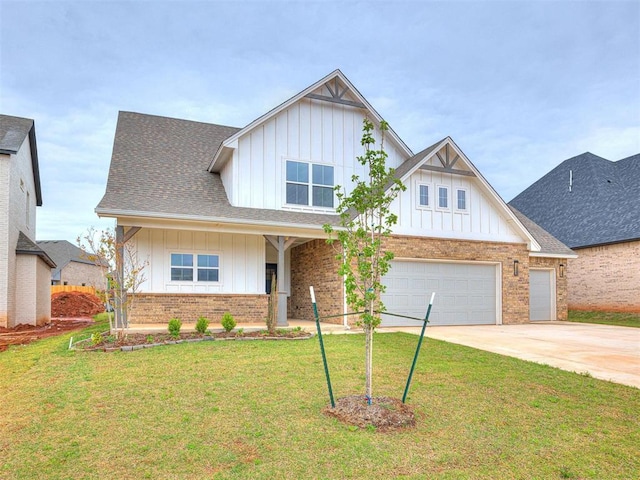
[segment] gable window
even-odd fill
[[[286,161],[286,204],[333,208],[334,202],[333,188],[334,186],[334,168],[331,166],[293,161]],[[311,165],[311,177],[309,170]]]
[[[171,263],[171,281],[194,281],[194,279],[199,282],[219,282],[219,255],[172,253],[170,257]]]
[[[461,211],[467,211],[467,191],[464,189],[457,189],[456,192],[456,210]]]
[[[449,208],[448,195],[448,187],[442,186],[438,186],[438,195],[437,204],[438,208],[443,209],[447,209]]]
[[[417,208],[426,208],[430,207],[430,202],[429,198],[430,190],[430,186],[427,184],[417,183]]]

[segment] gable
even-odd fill
[[[472,240],[517,243],[527,243],[531,251],[540,251],[540,245],[482,176],[476,168],[451,139],[447,137],[411,158],[397,169],[397,175],[407,188],[395,201],[393,207],[399,218],[395,233],[401,234]]]

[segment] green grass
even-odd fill
[[[208,342],[160,347],[128,353],[67,352],[69,334],[10,349],[0,355],[0,478],[155,478],[271,479],[420,478],[464,479],[469,478],[575,478],[640,478],[638,413],[640,409],[640,390],[540,365],[426,338],[408,399],[419,415],[417,428],[389,434],[350,428],[320,413],[328,400],[317,339],[291,342]],[[417,339],[414,335],[399,334],[375,334],[374,394],[401,397]],[[325,340],[336,397],[363,392],[363,337],[359,335],[327,335]]]
[[[640,328],[640,314],[636,313],[601,312],[597,311],[585,311],[569,310],[568,317],[568,321],[575,322],[590,323],[610,325],[632,327]]]

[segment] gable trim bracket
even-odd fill
[[[472,177],[476,177],[476,174],[474,172],[450,168],[451,167],[442,167],[427,165],[421,165],[418,169],[424,170],[433,171],[441,173],[446,173],[450,174],[468,176]]]

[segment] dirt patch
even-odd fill
[[[42,326],[34,326],[21,324],[12,328],[0,328],[0,352],[5,351],[11,345],[25,345],[35,340],[58,335],[71,331],[82,329],[94,323],[93,319],[87,318],[64,318],[62,319],[53,319],[49,324]]]
[[[403,403],[398,399],[390,397],[373,397],[370,406],[363,395],[355,395],[337,399],[334,408],[328,407],[323,410],[325,414],[336,418],[344,423],[362,428],[368,428],[375,427],[376,431],[386,432],[415,427],[416,422],[414,413],[411,407]]]
[[[61,292],[53,294],[51,298],[51,316],[68,318],[75,317],[89,317],[105,311],[104,305],[98,297],[88,293],[71,291],[73,292]]]

